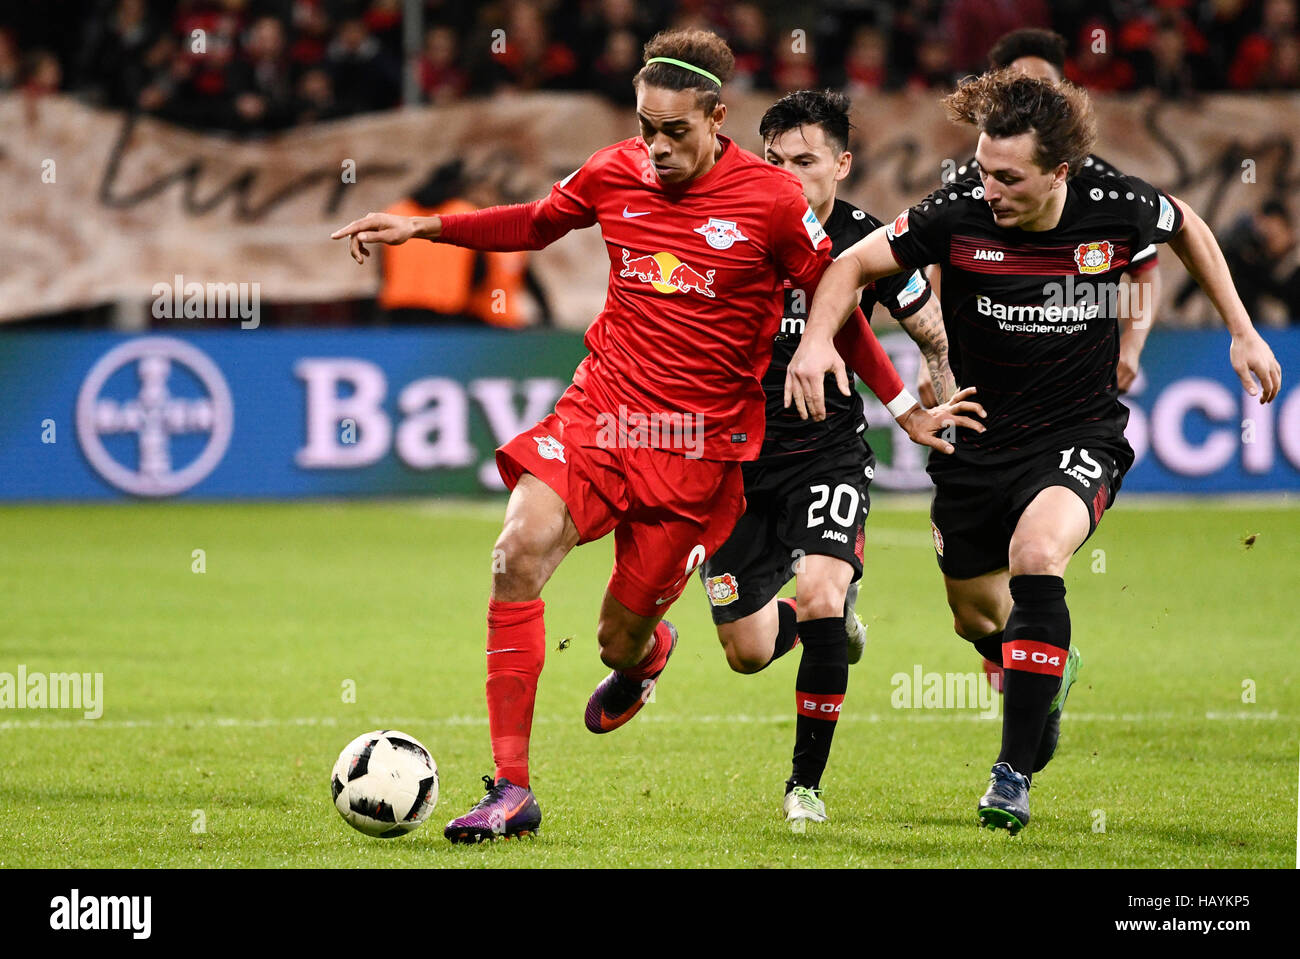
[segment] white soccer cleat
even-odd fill
[[[848,637],[848,663],[851,665],[859,662],[865,649],[867,626],[858,615],[855,609],[860,587],[860,581],[850,584],[846,596],[846,630]]]
[[[799,833],[804,831],[807,822],[824,822],[828,820],[825,805],[819,795],[820,791],[801,786],[796,786],[784,796],[783,808],[787,821],[791,826],[792,831]]]

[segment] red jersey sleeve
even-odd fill
[[[539,250],[573,230],[596,224],[595,206],[586,195],[594,180],[593,159],[554,186],[548,196],[526,204],[493,207],[469,213],[442,216],[441,241],[477,250],[494,251]]]
[[[810,303],[822,275],[832,262],[831,240],[796,186],[792,191],[784,191],[773,207],[772,237],[774,255],[778,269],[788,277],[795,288],[804,290]],[[847,364],[867,385],[883,404],[887,404],[903,393],[903,383],[859,307],[855,308],[835,340],[835,345]]]

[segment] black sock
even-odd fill
[[[1062,577],[1039,575],[1021,575],[1010,578],[1013,606],[1003,632],[1004,714],[1002,744],[998,762],[1005,762],[1018,772],[1028,775],[1032,770],[1052,699],[1058,690],[1070,644],[1070,621],[1065,599],[1065,586]]]
[[[848,683],[847,632],[843,616],[805,621],[799,624],[799,636],[804,647],[796,681],[796,737],[791,778],[787,785],[787,792],[796,785],[817,789],[829,755],[831,743]]]
[[[998,666],[1002,666],[1002,648],[1004,631],[999,631],[971,642],[974,648],[988,661]]]

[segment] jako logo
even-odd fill
[[[54,897],[50,902],[51,910],[50,929],[64,931],[93,930],[131,930],[135,939],[148,939],[151,934],[151,896],[117,896],[81,897],[78,889],[74,888],[69,896]]]
[[[979,249],[974,252],[973,259],[979,261],[1003,262],[1005,256],[1004,252],[1000,251]]]
[[[109,351],[91,368],[82,385],[76,404],[76,430],[81,447],[92,468],[116,488],[141,496],[158,497],[174,495],[193,487],[211,473],[225,454],[233,429],[233,407],[230,391],[218,367],[201,350],[179,340],[160,336],[130,340]],[[119,437],[134,433],[134,442],[117,440],[111,452],[104,437]],[[175,461],[180,450],[190,453],[190,462],[178,469]],[[197,444],[193,437],[208,435],[205,444]]]

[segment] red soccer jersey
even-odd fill
[[[442,240],[483,249],[540,248],[572,229],[600,224],[611,264],[606,305],[587,331],[585,342],[590,354],[575,371],[574,383],[615,416],[620,403],[631,412],[699,415],[704,428],[704,459],[747,460],[757,456],[764,434],[764,394],[761,383],[782,313],[784,277],[811,300],[820,276],[831,261],[831,243],[807,203],[798,179],[720,136],[723,154],[707,174],[680,185],[660,183],[641,138],[632,138],[598,151],[579,169],[555,185],[547,198],[521,207],[442,217]],[[902,389],[886,359],[885,403]],[[867,381],[879,394],[882,376]]]

